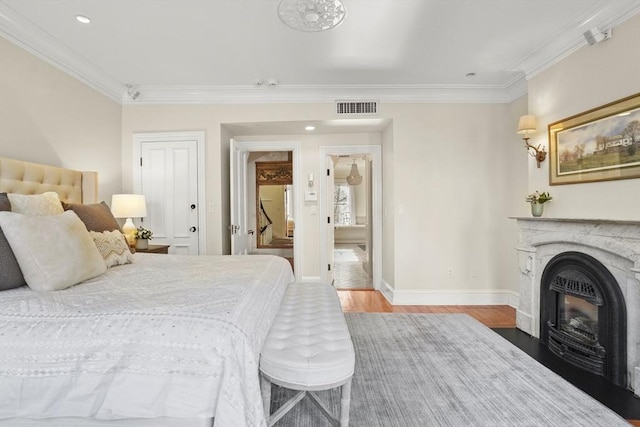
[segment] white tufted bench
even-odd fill
[[[294,406],[307,395],[334,425],[347,426],[349,421],[351,379],[354,373],[355,357],[353,346],[336,291],[332,286],[322,283],[292,283],[288,287],[278,314],[263,347],[260,360],[261,382],[264,408],[267,418],[267,425],[272,426]],[[332,389],[341,386],[341,404],[339,422],[312,391]],[[279,408],[274,414],[270,416],[271,392],[271,383],[300,392]]]

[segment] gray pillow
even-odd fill
[[[26,283],[21,270],[13,252],[1,228],[0,229],[0,291],[16,288],[26,285]],[[11,211],[11,204],[7,195],[7,193],[0,193],[0,211]]]

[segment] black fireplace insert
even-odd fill
[[[551,259],[545,268],[541,281],[541,307],[540,340],[553,353],[568,363],[606,378],[617,386],[626,387],[626,349],[627,343],[626,326],[626,307],[620,287],[614,277],[602,263],[589,255],[578,252],[564,252]]]

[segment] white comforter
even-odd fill
[[[111,268],[103,275],[65,290],[52,292],[35,292],[26,287],[0,292],[0,420],[8,418],[90,417],[101,419],[172,417],[183,418],[215,418],[215,426],[265,425],[258,380],[258,361],[261,347],[278,309],[287,284],[294,280],[288,261],[274,256],[207,256],[195,257],[149,254],[136,254],[134,264]]]

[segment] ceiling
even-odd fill
[[[341,99],[373,99],[390,102],[509,102],[526,93],[526,80],[571,52],[587,44],[583,32],[595,27],[606,31],[640,11],[639,0],[343,0],[347,13],[341,25],[329,31],[310,33],[296,31],[283,24],[277,16],[278,0],[1,0],[0,5],[0,34],[78,78],[110,97],[122,103],[195,102],[314,102]],[[126,94],[126,84],[135,85],[142,95],[135,102]],[[76,22],[75,15],[85,15],[93,20],[89,25]],[[268,86],[270,79],[278,83]]]

